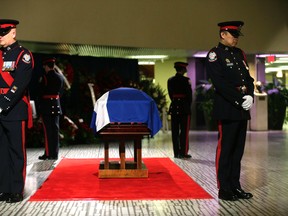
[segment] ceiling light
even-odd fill
[[[200,51],[196,52],[194,55],[193,53],[193,57],[203,58],[207,56],[208,52],[206,51]]]
[[[288,62],[288,57],[280,57],[279,56],[278,61],[283,62]]]
[[[134,56],[127,56],[127,58],[138,59],[153,59],[158,60],[168,58],[168,56],[166,55],[136,55]]]
[[[288,55],[286,54],[258,54],[260,55],[256,55],[256,57],[260,57],[261,58],[262,57],[263,58],[273,55],[277,57],[288,57]]]
[[[281,69],[282,70],[288,70],[288,65],[283,65],[278,67]]]
[[[265,71],[266,73],[273,72],[278,72],[279,70],[279,68],[277,67],[268,67],[270,68],[266,68]]]
[[[153,61],[138,61],[138,65],[155,65],[155,62]]]

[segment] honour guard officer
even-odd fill
[[[241,21],[230,21],[217,24],[220,28],[220,41],[218,45],[210,50],[206,58],[206,66],[207,72],[211,79],[216,91],[215,92],[214,104],[212,117],[218,121],[218,144],[216,154],[216,173],[219,192],[218,197],[220,199],[234,201],[238,199],[248,199],[252,197],[252,194],[246,192],[241,188],[240,179],[241,161],[244,151],[247,127],[247,122],[250,118],[249,110],[251,109],[253,103],[254,89],[253,79],[250,75],[248,66],[244,52],[240,49],[236,47],[239,38],[242,34],[241,27],[245,24]]]
[[[28,127],[32,127],[32,111],[28,95],[28,85],[31,79],[34,65],[33,58],[31,52],[20,45],[16,39],[16,25],[20,23],[18,20],[0,19],[0,75],[0,165],[0,201],[5,201],[9,203],[19,202],[23,200],[23,193],[25,184],[26,170],[26,158],[25,135],[25,131],[28,123]]]
[[[184,62],[175,62],[174,65],[176,72],[175,76],[169,78],[167,83],[168,87],[168,92],[171,102],[168,113],[171,115],[171,123],[172,139],[174,155],[175,158],[189,158],[192,156],[188,154],[189,146],[189,139],[190,119],[191,111],[192,95],[192,91],[190,79],[184,75],[187,71],[188,64]]]
[[[56,71],[55,66],[56,58],[48,58],[43,61],[43,67],[45,72],[43,76],[41,77],[40,81],[39,94],[39,98],[38,110],[41,116],[44,132],[44,139],[45,151],[43,155],[38,158],[41,160],[58,160],[59,142],[59,118],[62,113],[60,101],[60,96],[63,90],[64,80],[63,76]]]

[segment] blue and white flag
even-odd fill
[[[96,102],[90,126],[96,133],[104,127],[110,123],[142,123],[147,125],[151,132],[151,136],[153,136],[162,128],[162,124],[157,106],[154,100],[144,92],[137,89],[131,88],[118,88],[107,92],[99,98]]]

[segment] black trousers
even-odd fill
[[[216,154],[216,169],[218,188],[220,189],[229,190],[237,188],[241,188],[240,181],[241,161],[244,151],[246,137],[247,127],[247,120],[235,121],[224,120],[218,122],[218,144]]]
[[[171,123],[172,139],[174,155],[174,157],[181,156],[188,154],[189,146],[189,140],[190,120],[190,115],[171,115]]]
[[[51,157],[58,157],[59,145],[59,115],[41,115],[42,119],[44,132],[44,139],[45,151],[45,155]]]
[[[20,120],[18,121],[0,121],[0,193],[23,193],[25,184],[26,172],[26,159],[25,134],[26,122]]]

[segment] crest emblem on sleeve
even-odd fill
[[[213,52],[210,52],[208,56],[209,62],[213,62],[217,60],[217,54],[216,53],[212,51]]]
[[[24,54],[22,58],[22,61],[26,63],[30,63],[31,61],[31,56],[28,54]]]

